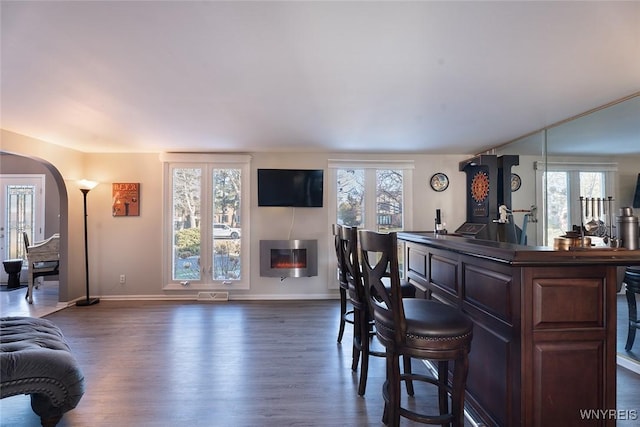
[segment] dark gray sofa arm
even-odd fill
[[[84,392],[84,377],[60,329],[53,323],[45,319],[26,317],[0,317],[0,398],[21,394],[30,394],[32,410],[39,416],[44,427],[55,426],[64,413],[76,407]]]

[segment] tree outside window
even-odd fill
[[[242,287],[248,288],[248,270],[245,263],[249,256],[248,245],[244,242],[249,238],[242,230],[244,196],[248,163],[235,167],[223,162],[219,165],[214,163],[167,163],[168,197],[171,222],[171,246],[168,275],[169,285],[173,282],[191,285],[198,284],[206,287],[217,284],[227,286],[233,283],[242,283]]]

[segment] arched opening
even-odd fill
[[[56,232],[60,234],[60,259],[58,300],[63,303],[69,300],[68,278],[69,274],[68,251],[68,197],[66,185],[63,177],[56,167],[44,159],[31,156],[0,151],[0,168],[4,174],[43,173],[46,178],[46,194],[55,193],[53,197],[47,197],[45,201],[45,210],[50,212],[45,214],[45,226],[46,234],[50,235]]]

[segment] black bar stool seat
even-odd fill
[[[403,299],[406,323],[406,343],[415,349],[424,350],[434,349],[432,341],[439,341],[438,351],[448,349],[458,349],[462,341],[465,345],[469,340],[473,325],[470,319],[460,313],[457,309],[437,301],[418,299]],[[389,325],[393,325],[393,319],[384,319]],[[380,323],[384,325],[382,318]]]

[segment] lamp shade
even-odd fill
[[[90,190],[94,188],[94,187],[98,185],[98,182],[84,179],[82,180],[77,181],[78,185],[81,190]]]
[[[638,175],[634,198],[633,201],[633,207],[636,208],[640,208],[640,172]]]

